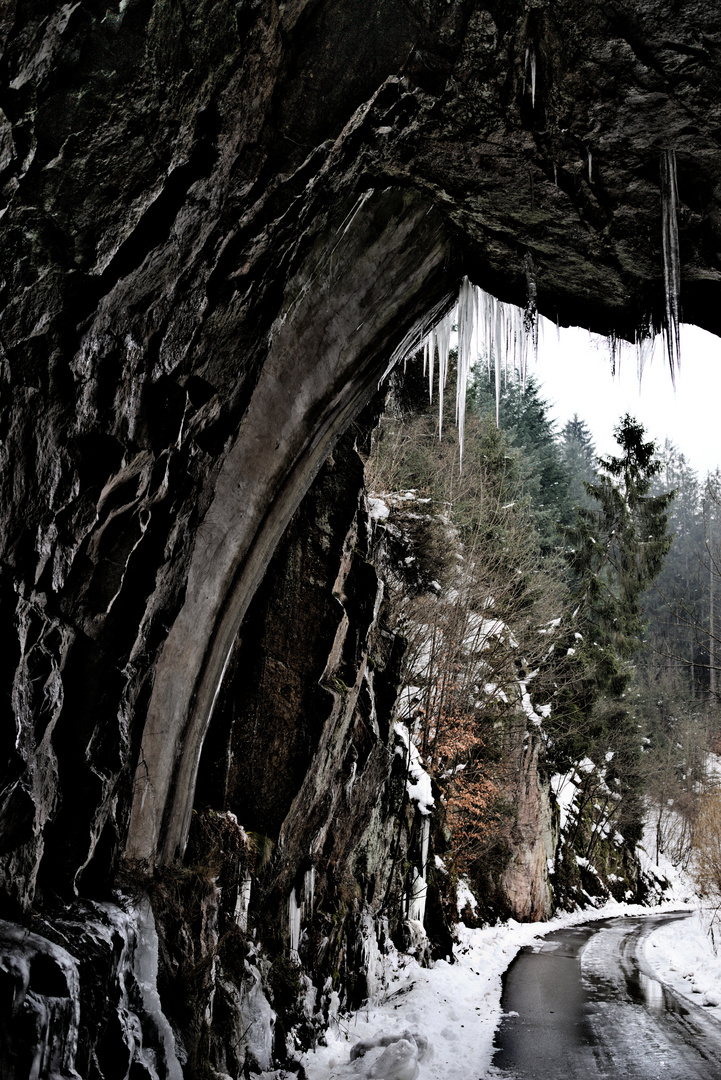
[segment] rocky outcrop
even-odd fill
[[[553,913],[555,905],[549,878],[549,867],[553,867],[558,841],[558,828],[554,820],[549,783],[539,770],[539,756],[542,752],[539,736],[529,732],[518,752],[518,759],[514,772],[516,784],[513,800],[514,818],[510,833],[509,860],[502,873],[500,885],[504,900],[514,917],[522,921],[541,921],[549,918]]]
[[[0,229],[0,625],[6,650],[0,710],[0,908],[8,920],[57,919],[80,902],[109,902],[121,868],[146,881],[178,869],[189,842],[196,788],[210,783],[205,744],[238,753],[216,730],[238,676],[235,643],[281,538],[337,439],[372,396],[384,369],[448,306],[464,272],[502,297],[598,330],[628,335],[664,314],[660,153],[673,148],[678,163],[681,284],[685,317],[718,331],[721,162],[718,151],[721,25],[715,5],[638,0],[482,5],[463,0],[383,0],[379,3],[252,0],[90,0],[82,4],[11,0],[0,7]],[[320,826],[320,787],[334,778],[340,802],[355,761],[361,828],[372,831],[368,790],[383,740],[365,739],[367,675],[342,675],[355,644],[340,641],[328,677],[344,683],[313,691],[332,711],[316,715],[299,668],[284,712],[268,672],[238,707],[245,717],[264,712],[257,695],[271,692],[270,747],[279,750],[292,716],[303,716],[262,827],[289,851],[279,886],[286,897],[302,867],[289,821],[306,843]],[[339,867],[351,866],[356,835],[344,825],[332,854]],[[387,873],[368,840],[366,883]],[[329,766],[330,725],[346,746]],[[355,590],[369,570],[347,569]],[[261,641],[274,648],[276,631],[263,626]]]

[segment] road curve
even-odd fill
[[[686,1000],[657,980],[642,958],[642,940],[651,930],[667,920],[686,917],[678,913],[670,915],[612,919],[554,932],[539,943],[521,950],[505,975],[502,1003],[506,1015],[496,1036],[495,1076],[516,1080],[721,1080],[721,1024],[703,1008]]]

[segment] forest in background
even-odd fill
[[[721,479],[718,472],[699,479],[676,446],[655,447],[632,416],[618,418],[616,455],[598,458],[587,424],[577,415],[558,432],[536,381],[508,382],[501,389],[498,427],[493,376],[478,364],[469,389],[462,468],[454,424],[447,422],[439,439],[439,416],[417,363],[395,377],[367,468],[368,486],[384,520],[389,556],[391,602],[409,645],[399,719],[408,725],[425,765],[443,793],[452,840],[443,869],[467,876],[485,900],[481,918],[505,914],[496,887],[509,854],[514,815],[512,779],[521,756],[537,743],[541,772],[550,780],[562,834],[552,874],[554,904],[570,907],[604,893],[620,899],[642,891],[617,853],[634,849],[641,839],[644,817],[654,820],[656,848],[687,864],[711,813],[719,810],[715,771],[720,732],[719,711],[718,579],[721,572]]]

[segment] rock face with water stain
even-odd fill
[[[721,260],[721,163],[718,151],[721,18],[715,5],[634,0],[484,5],[463,0],[309,0],[90,1],[82,4],[11,0],[0,7],[0,229],[0,623],[5,650],[0,703],[0,891],[3,915],[18,920],[109,893],[122,863],[137,876],[178,866],[186,847],[216,701],[227,700],[236,639],[278,544],[336,440],[370,398],[394,350],[447,307],[463,272],[508,300],[533,301],[548,316],[626,335],[663,312],[659,159],[662,150],[677,151],[682,301],[687,318],[718,331]],[[287,702],[280,702],[273,678],[261,679],[242,709],[261,716],[266,691],[273,717],[305,716],[299,758],[283,772],[289,790],[322,745],[323,716],[309,698],[345,691],[309,689],[300,666]],[[294,813],[320,814],[303,781],[293,797],[256,798],[253,814],[280,843]],[[333,769],[352,770],[350,746],[365,754],[349,718]],[[273,657],[274,633],[258,630]],[[283,870],[286,885],[301,866]]]

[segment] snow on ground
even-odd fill
[[[603,907],[559,915],[546,923],[521,924],[514,921],[480,930],[458,926],[459,941],[455,948],[455,963],[437,960],[432,968],[423,968],[410,956],[395,955],[389,960],[388,988],[376,1004],[371,1004],[351,1017],[337,1017],[326,1034],[327,1045],[305,1055],[303,1061],[309,1080],[345,1080],[350,1077],[377,1080],[478,1080],[495,1075],[491,1065],[495,1030],[501,1018],[502,975],[520,948],[562,927],[614,916],[648,914],[656,910],[668,911],[668,903],[656,908],[610,902]],[[386,1049],[378,1045],[351,1060],[353,1048],[381,1038],[386,1042],[404,1037],[394,1060],[380,1060]],[[430,1043],[427,1051],[417,1045],[415,1037],[420,1035]]]
[[[696,910],[689,918],[672,922],[653,931],[646,939],[644,954],[651,969],[660,980],[691,1000],[696,1004],[711,1007],[721,1019],[721,956],[715,955],[713,941],[708,933],[709,915],[701,910]],[[716,926],[714,934],[716,944],[721,946],[721,926]]]
[[[326,1034],[326,1043],[302,1058],[309,1080],[435,1080],[485,1080],[497,1075],[492,1065],[494,1034],[501,1018],[502,976],[519,949],[562,927],[617,916],[635,916],[686,909],[691,915],[649,933],[645,947],[648,963],[662,981],[721,1014],[721,957],[716,956],[688,876],[677,868],[661,853],[656,860],[653,832],[649,828],[640,858],[645,871],[668,885],[663,903],[651,908],[611,901],[598,908],[561,914],[546,923],[522,924],[514,921],[476,930],[459,925],[453,965],[440,959],[430,968],[422,968],[412,956],[393,952],[385,959],[385,992],[356,1014],[334,1017]],[[721,925],[715,939],[721,947]]]

